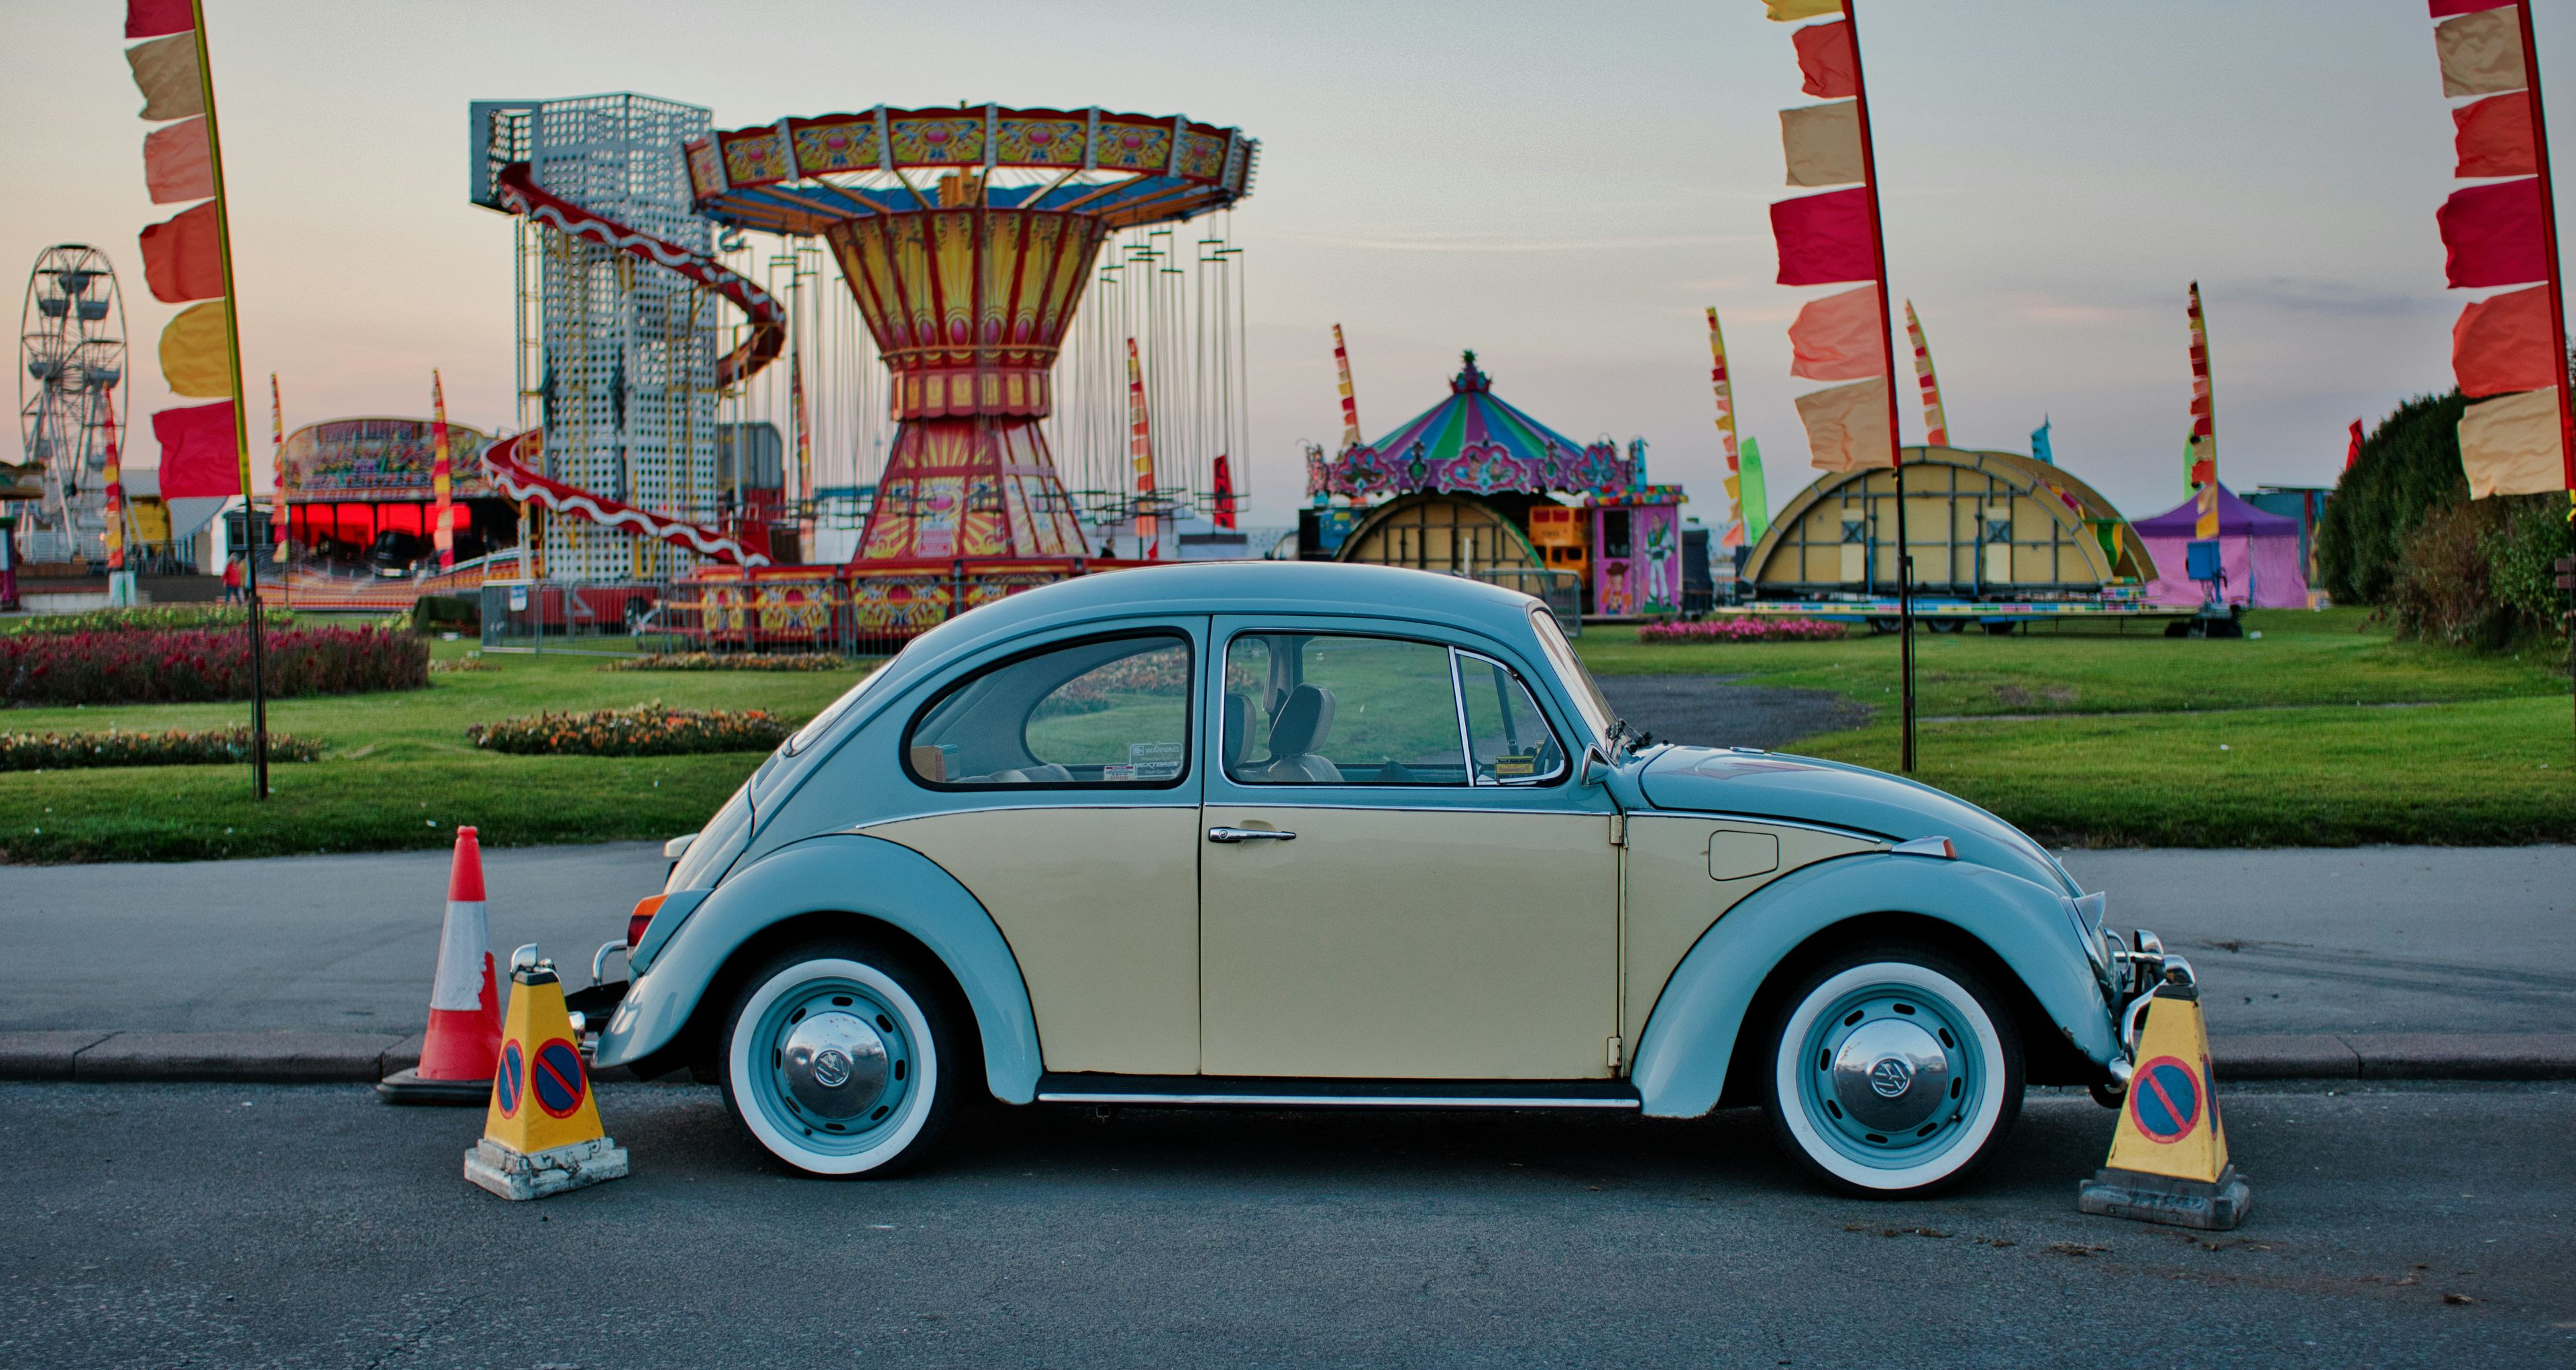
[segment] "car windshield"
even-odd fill
[[[1582,716],[1592,741],[1605,743],[1613,720],[1608,703],[1574,651],[1552,613],[1539,605],[1531,609],[1531,618],[1542,648],[1550,664],[1557,672]]]

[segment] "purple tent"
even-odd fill
[[[2300,521],[2267,512],[2240,499],[2222,484],[2218,490],[2221,563],[2225,578],[2221,588],[2225,602],[2263,608],[2305,608],[2310,604],[2300,550]],[[2197,606],[2206,598],[2205,586],[2188,577],[2188,548],[2195,538],[2198,519],[2196,500],[2188,499],[2171,510],[2132,524],[2156,565],[2158,577],[2148,588],[2148,599],[2161,605]]]

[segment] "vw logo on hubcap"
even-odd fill
[[[836,1048],[827,1048],[815,1056],[813,1064],[813,1075],[816,1082],[827,1088],[837,1088],[847,1083],[850,1077],[851,1060],[845,1053]]]
[[[1888,1056],[1875,1063],[1869,1074],[1869,1083],[1872,1090],[1881,1097],[1892,1099],[1902,1096],[1910,1086],[1914,1072],[1912,1066],[1900,1057]]]

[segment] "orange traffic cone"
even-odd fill
[[[488,1100],[501,1047],[502,1011],[486,916],[485,889],[476,828],[461,825],[457,830],[441,946],[432,989],[427,1029],[418,1066],[398,1072],[377,1084],[380,1095],[388,1102],[468,1105]]]

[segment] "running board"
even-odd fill
[[[1188,1107],[1479,1109],[1556,1109],[1637,1110],[1641,1097],[1628,1082],[1474,1081],[1426,1080],[1258,1079],[1049,1073],[1040,1077],[1037,1102],[1117,1106]]]

